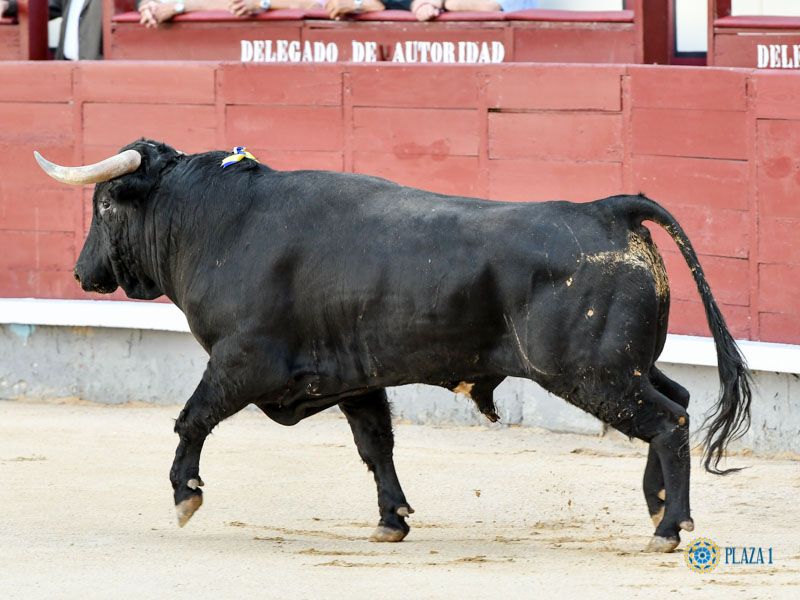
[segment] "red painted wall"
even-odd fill
[[[90,219],[91,187],[73,188],[56,183],[41,172],[31,156],[34,149],[62,165],[98,161],[141,135],[163,140],[188,153],[244,145],[263,161],[281,169],[316,168],[364,172],[435,191],[517,201],[560,199],[586,201],[621,192],[645,192],[674,212],[694,242],[729,325],[737,337],[800,344],[800,243],[795,242],[800,221],[800,105],[800,77],[778,72],[682,67],[520,64],[485,67],[461,66],[251,65],[210,63],[7,63],[0,66],[0,144],[0,296],[85,298],[70,275]],[[661,232],[655,232],[673,283],[672,333],[708,335],[697,291],[673,243]]]

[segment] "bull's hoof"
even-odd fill
[[[403,530],[390,528],[382,525],[379,525],[370,537],[368,541],[375,542],[401,542],[406,536],[408,532]]]
[[[651,552],[670,553],[679,545],[680,541],[678,537],[671,537],[653,536],[644,551],[645,552]]]
[[[193,495],[176,505],[176,510],[178,525],[182,528],[202,504],[202,495]]]

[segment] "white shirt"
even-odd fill
[[[64,58],[72,60],[79,60],[79,22],[80,14],[85,4],[85,0],[72,0],[70,4],[68,13],[66,17],[66,23],[64,45]]]

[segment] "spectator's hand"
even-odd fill
[[[339,20],[348,14],[356,11],[354,0],[326,0],[324,8],[328,13],[330,18],[333,19]]]
[[[177,13],[175,9],[176,2],[169,2],[163,3],[151,0],[143,3],[139,5],[140,19],[140,23],[149,28],[157,27],[160,24],[173,18]]]
[[[0,0],[0,17],[2,17],[5,13],[9,6],[9,2],[6,0]]]
[[[410,9],[419,21],[428,21],[436,18],[440,13],[444,5],[444,0],[415,0],[410,4]]]
[[[228,8],[231,13],[238,17],[248,17],[261,10],[259,0],[228,0]]]

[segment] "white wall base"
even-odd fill
[[[0,299],[0,399],[34,398],[53,399],[71,397],[112,404],[135,402],[182,405],[195,389],[208,357],[190,334],[183,314],[171,304],[106,301],[27,300]],[[800,451],[800,347],[743,341],[739,344],[754,371],[757,386],[753,403],[753,427],[739,445],[760,452]],[[603,434],[604,428],[601,422],[526,380],[508,378],[495,393],[501,423],[493,426],[523,425],[570,433]],[[706,411],[717,399],[719,385],[712,339],[687,336],[670,336],[658,367],[689,390],[693,397],[689,408],[694,429],[698,428]],[[416,423],[471,425],[490,425],[467,398],[439,388],[414,384],[388,390],[396,416]]]

